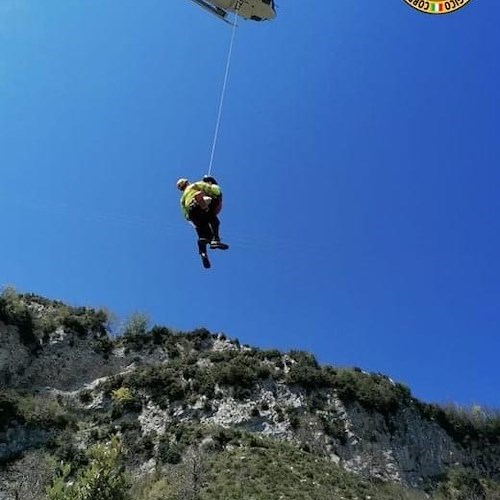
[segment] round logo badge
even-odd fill
[[[472,0],[404,0],[407,4],[419,11],[430,14],[445,14],[453,12],[461,8],[470,2]]]

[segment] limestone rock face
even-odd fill
[[[0,385],[16,388],[49,387],[64,390],[75,390],[95,379],[115,373],[123,369],[131,360],[114,355],[106,359],[93,347],[93,339],[82,338],[71,332],[65,332],[62,328],[58,328],[48,341],[35,353],[22,343],[14,327],[8,327],[0,325]]]

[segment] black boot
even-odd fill
[[[200,256],[202,260],[202,265],[203,263],[204,268],[209,269],[211,266],[211,264],[206,253],[200,253]]]
[[[220,240],[215,240],[215,239],[210,242],[210,248],[212,249],[216,249],[227,250],[229,247],[230,246],[226,244],[221,242]]]

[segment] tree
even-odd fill
[[[129,480],[120,464],[121,450],[121,444],[118,437],[114,437],[109,445],[98,444],[91,447],[87,454],[89,461],[88,465],[77,473],[75,478],[71,481],[71,465],[67,464],[62,465],[60,474],[47,490],[48,500],[125,500],[129,499],[128,492]]]

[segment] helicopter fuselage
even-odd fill
[[[237,13],[239,17],[246,19],[258,21],[269,20],[273,19],[276,15],[274,3],[274,0],[192,0],[196,3],[220,18],[224,19],[229,12]]]

